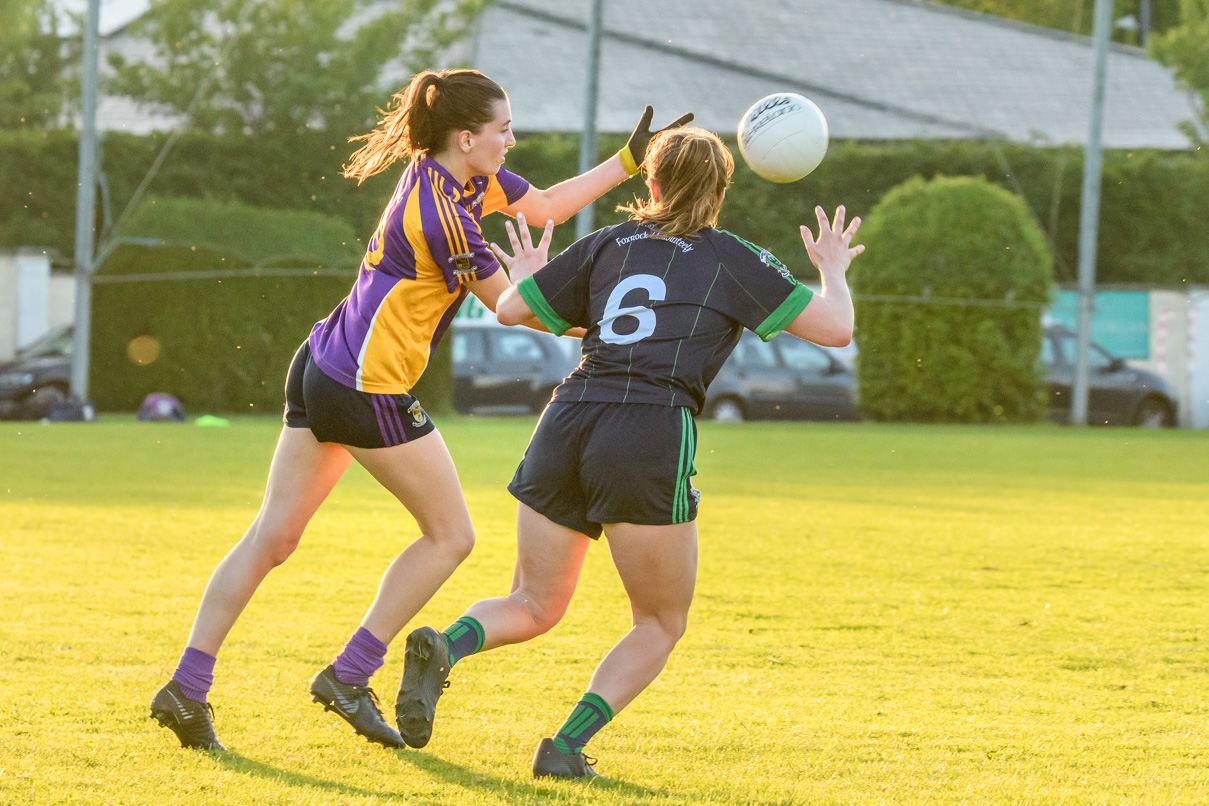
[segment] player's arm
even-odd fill
[[[682,126],[694,119],[692,112],[684,115],[663,129],[655,132],[649,131],[654,109],[648,104],[641,119],[623,149],[591,170],[546,189],[532,187],[517,201],[505,210],[512,216],[522,212],[532,221],[553,221],[557,224],[565,221],[592,202],[639,171],[651,138],[661,131]]]
[[[855,217],[846,229],[844,223],[845,209],[841,205],[837,210],[833,221],[829,222],[822,207],[815,207],[821,231],[816,241],[808,225],[801,226],[801,233],[809,257],[820,273],[822,289],[821,293],[813,295],[806,307],[784,329],[792,335],[824,346],[841,347],[850,343],[854,325],[854,310],[850,292],[846,282],[846,272],[852,260],[864,250],[864,245],[849,246],[860,224],[860,219]]]
[[[523,213],[518,213],[519,237],[510,220],[505,225],[515,255],[509,255],[494,243],[489,246],[508,270],[508,274],[497,272],[484,280],[470,284],[470,289],[481,302],[496,314],[499,321],[506,325],[522,325],[541,331],[550,332],[549,328],[534,314],[513,283],[518,283],[545,265],[554,224],[552,220],[547,221],[541,238],[537,245],[533,244]],[[569,328],[562,335],[582,338],[585,332],[583,328]]]

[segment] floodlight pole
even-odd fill
[[[603,8],[603,0],[593,0],[589,25],[587,30],[588,42],[588,52],[587,77],[585,91],[585,108],[579,155],[579,174],[585,173],[595,166],[597,158],[597,126],[596,122],[598,99],[600,48]],[[576,239],[581,238],[594,230],[594,203],[590,203],[579,211],[576,217]]]
[[[1101,191],[1103,110],[1106,91],[1107,50],[1113,7],[1112,0],[1096,0],[1093,33],[1094,51],[1093,87],[1088,138],[1084,159],[1078,255],[1078,291],[1076,349],[1071,408],[1071,424],[1087,425],[1089,382],[1090,333],[1094,300],[1099,212]]]
[[[84,25],[82,63],[82,96],[78,166],[76,219],[74,253],[75,303],[70,389],[71,393],[82,400],[87,399],[88,388],[90,334],[91,278],[93,267],[97,157],[98,153],[96,123],[98,100],[98,36],[100,0],[89,0]]]

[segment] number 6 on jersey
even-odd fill
[[[651,302],[664,300],[666,296],[666,286],[662,279],[653,275],[637,274],[626,278],[620,281],[608,298],[600,325],[600,339],[606,343],[621,345],[636,343],[653,333],[656,323],[656,313],[648,307],[640,305],[621,308],[621,304],[626,294],[635,289],[645,289]],[[632,317],[638,321],[637,327],[632,333],[618,334],[614,328],[615,321],[624,317]]]

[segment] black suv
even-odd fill
[[[520,327],[506,327],[487,322],[455,322],[449,335],[452,339],[453,384],[452,405],[458,413],[540,413],[550,399],[554,389],[579,362],[579,341]]]
[[[0,419],[40,419],[47,416],[52,406],[66,401],[69,396],[71,368],[72,327],[65,327],[53,331],[18,351],[12,360],[0,365]]]
[[[1093,342],[1090,347],[1088,406],[1087,423],[1094,425],[1133,425],[1152,428],[1173,426],[1176,421],[1176,396],[1170,384],[1162,377],[1151,372],[1131,368],[1120,359]],[[1049,325],[1044,330],[1041,355],[1050,402],[1049,415],[1051,420],[1062,424],[1070,420],[1076,346],[1076,334],[1064,325]]]
[[[820,347],[786,334],[780,335],[767,344],[746,330],[708,390],[705,405],[705,416],[718,421],[735,422],[747,419],[858,420],[856,378],[851,368]]]

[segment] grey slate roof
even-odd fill
[[[692,109],[698,125],[723,133],[733,133],[743,112],[756,100],[774,91],[797,91],[820,105],[836,139],[959,138],[994,137],[1041,144],[1082,143],[1087,138],[1094,50],[1090,39],[920,0],[605,0],[598,127],[601,131],[629,132],[646,102],[655,105],[657,124]],[[589,0],[496,0],[483,15],[470,48],[469,61],[509,91],[517,131],[577,131],[582,127]],[[1183,149],[1189,145],[1178,125],[1198,117],[1197,97],[1177,86],[1170,71],[1136,48],[1114,45],[1110,51],[1104,137],[1105,147]]]

